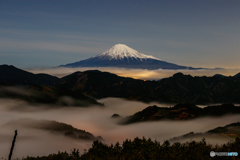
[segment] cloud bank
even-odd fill
[[[160,69],[156,70],[138,69],[129,69],[121,68],[107,67],[103,67],[75,68],[68,68],[61,67],[57,68],[27,68],[26,70],[33,73],[45,73],[59,77],[62,77],[70,74],[77,71],[96,70],[104,71],[114,73],[120,76],[127,77],[131,77],[136,79],[149,80],[156,80],[169,77],[178,72],[181,72],[185,74],[189,74],[193,76],[212,76],[216,74],[222,74],[226,76],[233,76],[238,73],[240,72],[240,69],[224,69],[212,70],[208,69],[194,70],[166,70]]]
[[[90,132],[95,136],[101,135],[105,141],[103,142],[109,144],[119,141],[121,145],[125,139],[132,139],[136,137],[143,137],[155,139],[162,143],[165,140],[191,132],[205,132],[211,129],[239,121],[239,115],[234,115],[217,118],[202,118],[189,121],[169,121],[149,122],[139,123],[128,125],[118,125],[116,119],[109,118],[115,113],[120,114],[122,117],[134,114],[150,105],[154,105],[166,107],[170,105],[155,103],[146,104],[141,102],[129,101],[117,98],[107,98],[99,100],[99,102],[104,103],[106,107],[95,107],[93,106],[88,108],[66,107],[52,108],[49,106],[32,106],[21,101],[0,99],[1,106],[0,107],[0,144],[1,142],[0,151],[0,157],[7,157],[9,153],[10,148],[15,129],[19,130],[13,154],[13,158],[31,156],[41,156],[46,155],[60,151],[65,151],[70,152],[71,149],[78,148],[82,154],[83,150],[91,147],[92,143],[93,142],[71,139],[62,135],[51,133],[47,131],[20,127],[4,127],[3,125],[10,121],[25,118],[38,119],[53,120],[71,125],[76,128]],[[219,142],[215,140],[213,143]],[[223,143],[222,141],[218,143]]]

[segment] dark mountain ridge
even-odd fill
[[[230,114],[240,114],[240,106],[236,106],[232,104],[225,104],[212,106],[208,106],[204,108],[199,107],[194,104],[188,103],[184,104],[178,104],[173,107],[157,107],[156,105],[147,107],[141,111],[134,114],[130,116],[123,118],[120,120],[120,124],[129,124],[139,122],[153,121],[166,120],[188,120],[196,118],[209,116],[216,117],[225,115]]]
[[[35,74],[22,70],[11,65],[0,65],[0,82],[8,84],[19,85],[39,85],[43,86],[45,85],[49,86],[53,86],[57,84],[60,80],[57,77],[46,74]]]
[[[136,90],[140,92],[141,92],[140,88],[137,88],[138,83],[143,83],[143,81],[142,80],[138,80],[131,78],[120,77],[114,74],[106,72],[103,72],[95,70],[91,70],[91,71],[80,72],[76,72],[68,76],[61,78],[60,86],[61,86],[72,89],[73,90],[77,90],[81,91],[87,95],[97,98],[114,97],[130,98],[128,97],[132,95],[135,93],[131,90]],[[129,84],[135,84],[135,86],[131,86],[131,88]]]
[[[10,86],[4,86],[0,87],[0,96],[1,98],[5,98],[23,100],[27,102],[35,105],[42,104],[57,106],[72,106],[85,107],[93,105],[103,106],[103,104],[99,103],[94,99],[88,97],[82,94],[81,92],[77,91],[73,91],[66,88],[60,87],[58,88],[54,87],[42,86],[31,85],[31,86],[22,87]]]
[[[77,72],[70,75],[62,78],[60,84],[65,87],[69,88],[73,90],[80,90],[85,94],[97,98],[116,97],[142,101],[147,102],[155,101],[164,102],[184,103],[189,102],[199,104],[222,103],[240,103],[240,79],[232,77],[218,77],[220,76],[208,77],[205,76],[201,77],[193,77],[190,75],[185,75],[181,73],[175,73],[172,77],[161,79],[161,81],[147,81],[139,80],[131,78],[120,77],[116,75],[105,72],[95,71],[87,71],[83,72]]]
[[[81,92],[77,90],[71,90],[65,87],[59,86],[60,79],[56,77],[46,74],[34,74],[17,68],[13,66],[4,65],[0,65],[0,97],[3,98],[18,99],[23,100],[29,103],[36,104],[44,104],[66,106],[83,106],[98,105],[102,106],[103,104],[99,103],[94,99],[88,97]]]
[[[237,74],[232,77],[236,78],[240,78],[240,73]]]
[[[76,72],[62,78],[59,78],[44,74],[33,74],[16,68],[12,66],[2,65],[0,68],[1,72],[0,81],[0,85],[4,85],[8,84],[15,85],[21,85],[30,86],[34,84],[44,87],[51,87],[60,92],[60,90],[68,90],[68,94],[74,95],[75,94],[83,94],[86,96],[93,97],[98,99],[102,98],[111,97],[125,98],[130,100],[134,100],[146,102],[150,102],[154,101],[172,103],[184,103],[188,102],[198,104],[228,103],[240,103],[240,78],[216,76],[210,77],[203,76],[201,77],[197,76],[185,75],[181,73],[175,73],[172,77],[161,79],[161,81],[147,81],[117,76],[116,74],[95,70],[91,70],[82,72]]]

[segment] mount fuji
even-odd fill
[[[195,68],[184,66],[182,66],[175,64],[163,61],[155,57],[141,53],[123,44],[116,44],[111,48],[104,52],[94,57],[89,58],[85,60],[82,60],[77,62],[59,66],[60,67],[68,67],[72,68],[83,67],[113,67],[130,68],[149,69],[153,70],[154,69],[201,69],[199,68]]]

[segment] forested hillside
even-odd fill
[[[227,156],[217,157],[219,156],[210,157],[210,151],[219,152],[236,152],[240,153],[240,139],[236,137],[235,141],[224,144],[220,146],[213,146],[207,143],[204,138],[199,142],[194,141],[181,144],[177,142],[171,145],[168,140],[161,144],[156,141],[150,140],[152,139],[148,139],[144,138],[136,138],[133,140],[126,140],[121,144],[117,142],[117,143],[113,145],[107,145],[99,141],[94,141],[91,148],[87,151],[83,152],[79,152],[79,150],[75,149],[70,153],[64,152],[60,152],[56,154],[52,154],[48,156],[38,157],[28,157],[23,160],[131,160],[165,160],[188,160],[192,159],[197,160],[205,160],[209,159],[219,160],[217,159],[224,160],[236,160],[240,159],[239,156],[233,157]]]

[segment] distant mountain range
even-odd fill
[[[67,76],[60,78],[44,74],[35,74],[21,70],[12,66],[2,65],[0,67],[0,86],[5,87],[22,87],[30,93],[35,92],[39,93],[43,99],[39,98],[35,98],[31,95],[19,94],[19,92],[11,92],[5,89],[5,93],[1,88],[0,97],[14,98],[12,97],[23,99],[32,102],[44,102],[52,104],[61,104],[62,97],[73,97],[74,99],[87,101],[90,104],[98,104],[93,98],[100,99],[100,98],[113,97],[123,98],[140,101],[149,102],[156,101],[161,102],[184,103],[189,102],[197,104],[226,103],[240,103],[240,81],[239,74],[232,77],[215,76],[211,77],[193,77],[190,75],[184,75],[181,73],[175,73],[172,77],[161,79],[161,81],[147,81],[130,78],[121,77],[111,73],[98,71],[99,70],[93,70],[81,72],[76,72]],[[70,100],[65,98],[62,104],[64,104]]]
[[[81,67],[115,67],[128,68],[132,68],[151,69],[149,70],[158,69],[175,69],[173,70],[180,69],[191,69],[189,70],[198,69],[203,69],[201,68],[196,68],[184,66],[179,65],[163,61],[155,57],[143,54],[123,44],[116,44],[111,48],[104,52],[94,57],[89,58],[85,60],[82,60],[77,62],[71,63],[64,65],[58,66],[61,67],[68,67],[72,68]]]
[[[189,102],[198,104],[221,103],[240,103],[240,79],[232,77],[193,77],[189,75],[184,75],[181,73],[176,73],[171,77],[163,79],[160,81],[148,81],[138,80],[131,78],[120,77],[114,74],[93,70],[94,71],[76,72],[61,79],[60,85],[68,88],[72,90],[79,90],[92,97],[99,98],[113,97],[126,98],[132,100],[138,100],[146,102],[156,101],[163,102],[184,103]]]

